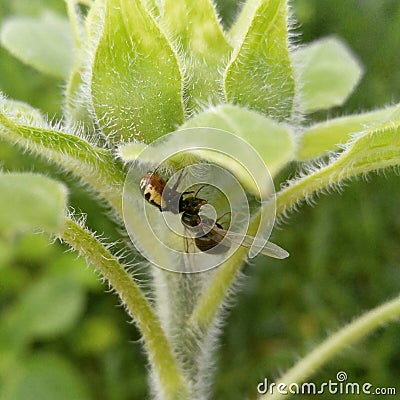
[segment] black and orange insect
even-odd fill
[[[183,172],[180,175],[171,189],[162,178],[155,172],[148,172],[141,178],[140,185],[140,190],[147,201],[158,208],[162,212],[168,211],[175,214],[179,214],[188,211],[192,213],[198,213],[202,206],[208,203],[207,201],[196,196],[191,196],[187,197],[186,195],[195,193],[191,191],[179,192],[177,189],[182,180]]]
[[[184,226],[191,234],[194,239],[196,246],[200,251],[215,254],[225,253],[229,250],[232,244],[235,244],[250,249],[250,248],[257,249],[261,254],[280,259],[285,258],[289,255],[285,250],[270,242],[264,243],[264,241],[249,235],[244,235],[225,230],[219,222],[200,215],[200,210],[203,205],[208,204],[208,201],[197,196],[199,192],[188,191],[182,192],[178,191],[178,187],[182,179],[182,172],[171,189],[167,184],[164,179],[155,172],[149,172],[142,177],[140,184],[140,190],[147,201],[158,208],[162,213],[167,211],[177,214],[181,214],[181,221]]]

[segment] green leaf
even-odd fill
[[[276,213],[279,215],[292,207],[297,203],[312,196],[314,192],[318,192],[349,178],[359,175],[382,169],[399,166],[400,164],[400,120],[387,122],[371,128],[360,134],[349,144],[343,153],[329,164],[320,168],[293,182],[286,188],[279,193],[278,192]]]
[[[177,61],[177,57],[169,42],[140,0],[110,0],[106,2],[104,29],[94,58],[91,89],[94,108],[100,125],[107,136],[115,141],[134,139],[150,142],[160,136],[173,130],[175,126],[183,122],[183,110],[181,72]]]
[[[144,5],[152,16],[156,19],[158,19],[163,12],[163,1],[165,0],[144,0],[143,3]]]
[[[98,28],[103,26],[104,21],[103,20],[104,16],[105,2],[104,0],[98,0],[93,3],[88,11],[87,15],[84,22],[85,39],[86,43],[85,44],[93,57],[99,41],[102,34],[102,31]]]
[[[256,149],[267,166],[272,176],[275,176],[280,170],[284,166],[293,159],[294,149],[294,141],[290,131],[287,126],[281,125],[271,119],[251,110],[236,106],[228,105],[222,105],[208,110],[194,117],[185,123],[181,128],[207,127],[221,129],[240,137]]]
[[[219,83],[222,78],[220,68],[229,55],[231,48],[224,35],[211,0],[164,0],[164,12],[160,22],[171,36],[179,40],[179,53],[181,61],[184,65],[187,78],[184,95],[189,113],[198,110],[206,103],[216,104],[221,102],[221,88]]]
[[[302,90],[302,105],[305,112],[311,112],[330,108],[336,106],[342,105],[353,91],[361,79],[363,72],[362,65],[343,41],[337,38],[331,37],[316,41],[304,47],[297,50],[293,53],[294,64],[298,66],[298,72],[300,83]]]
[[[72,279],[68,279],[62,277],[46,277],[32,284],[23,295],[17,308],[17,313],[24,322],[23,326],[29,336],[33,338],[50,338],[66,332],[76,324],[83,310],[85,302],[85,298],[83,288],[79,283]]]
[[[146,147],[147,146],[142,143],[130,143],[126,145],[121,145],[118,149],[118,154],[121,159],[125,162],[129,162],[135,160]]]
[[[39,353],[31,357],[22,364],[17,367],[16,374],[9,380],[7,380],[5,387],[6,398],[16,400],[35,400],[39,399],[44,400],[90,400],[89,391],[77,369],[63,358],[54,354]]]
[[[74,60],[74,45],[69,23],[68,19],[48,11],[39,18],[25,17],[20,16],[8,18],[4,23],[1,30],[1,44],[16,57],[25,63],[32,66],[40,71],[63,79],[67,77],[72,67]]]
[[[106,199],[117,211],[121,212],[121,194],[124,181],[124,175],[121,168],[108,151],[94,146],[77,136],[50,128],[40,128],[23,124],[16,121],[13,115],[9,116],[1,113],[2,106],[0,109],[0,138],[28,150],[32,153],[40,156],[62,167],[66,170],[81,178]]]
[[[1,102],[0,104],[3,112],[11,118],[16,121],[21,122],[32,125],[39,126],[45,126],[46,122],[40,110],[34,108],[28,104],[21,101],[13,100],[12,99],[0,98]]]
[[[257,2],[253,1],[245,1],[236,19],[232,25],[228,33],[228,39],[235,49],[240,45],[249,28],[253,18],[256,8],[259,6]]]
[[[399,109],[398,105],[365,113],[346,116],[328,120],[325,122],[318,123],[306,128],[300,139],[296,155],[298,160],[306,160],[312,158],[318,157],[331,150],[337,150],[350,139],[352,135],[374,125],[385,121],[389,119],[395,111]]]
[[[243,8],[242,15],[231,33],[235,47],[230,61],[225,72],[224,84],[227,101],[252,108],[278,120],[287,119],[292,113],[295,88],[292,65],[290,58],[288,40],[288,6],[286,0],[249,0],[249,4]]]
[[[67,191],[64,185],[44,176],[27,173],[12,173],[8,174],[0,174],[0,231],[8,235],[20,232],[38,229],[44,230],[51,233],[59,232],[64,226],[65,212],[67,197]]]
[[[341,168],[342,172],[346,171],[349,176],[353,176],[362,173],[366,173],[370,171],[386,168],[400,164],[400,121],[390,122],[371,128],[358,137],[344,153],[334,164],[335,169]]]
[[[86,78],[90,69],[92,56],[91,47],[98,41],[99,33],[99,21],[96,19],[97,25],[96,35],[91,35],[87,25],[91,26],[93,22],[93,16],[98,9],[99,2],[91,6],[85,19],[86,26],[80,12],[79,7],[75,0],[66,0],[68,14],[72,28],[73,28],[76,52],[75,61],[67,82],[64,94],[65,98],[64,105],[64,117],[66,126],[76,126],[77,124],[84,125],[87,134],[95,135],[95,123],[93,119],[93,107],[90,100],[88,85],[85,81],[84,77]]]
[[[65,93],[64,116],[66,126],[72,126],[83,125],[85,129],[85,135],[88,137],[95,137],[99,134],[96,133],[95,123],[92,116],[93,108],[87,95],[87,90],[86,85],[82,80],[82,74],[84,69],[80,66],[77,66],[72,73],[68,81]]]

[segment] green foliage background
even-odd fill
[[[259,257],[256,264],[245,268],[246,277],[222,338],[219,356],[215,399],[232,399],[255,398],[257,383],[265,377],[272,379],[340,326],[362,312],[394,296],[399,292],[400,272],[400,217],[398,210],[400,191],[397,175],[389,173],[385,176],[371,176],[367,181],[352,182],[341,194],[335,193],[319,199],[315,207],[303,207],[274,233],[274,240],[291,252],[291,257],[283,262]],[[35,398],[46,385],[44,400],[55,398],[51,382],[62,382],[66,399],[132,400],[145,398],[147,393],[145,359],[136,340],[140,337],[121,308],[117,307],[117,298],[109,294],[86,265],[59,245],[49,246],[46,238],[38,235],[24,235],[13,239],[0,237],[0,374],[0,399],[12,400]],[[400,101],[400,71],[398,67],[400,43],[400,3],[396,0],[338,0],[294,0],[293,5],[302,35],[297,41],[308,42],[325,35],[336,34],[345,40],[364,63],[366,71],[364,79],[345,107],[331,110],[329,116],[365,110]],[[400,372],[399,325],[394,324],[379,331],[335,360],[312,380],[320,383],[334,378],[339,370],[346,371],[351,382],[370,382],[375,386],[396,386]],[[0,47],[0,89],[10,97],[28,102],[54,117],[59,116],[62,82],[43,75],[21,64]],[[71,179],[66,178],[72,194],[71,204],[90,214],[88,224],[111,239],[116,235],[103,217],[104,213]],[[4,170],[39,170],[53,176],[61,176],[57,170],[0,142],[0,159]],[[64,1],[58,0],[0,0],[0,19],[12,14],[39,14],[44,7],[64,14]],[[217,4],[227,25],[236,14],[236,0],[219,0]],[[318,113],[314,119],[324,119],[327,113]],[[281,179],[293,172],[287,169]]]

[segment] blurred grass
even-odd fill
[[[274,240],[290,251],[291,257],[283,263],[260,257],[255,265],[246,267],[243,288],[229,317],[219,354],[215,399],[232,399],[255,398],[256,384],[265,377],[271,379],[324,339],[328,334],[365,310],[375,306],[399,293],[400,276],[400,216],[398,212],[400,189],[398,176],[391,172],[365,181],[352,182],[343,192],[321,197],[314,208],[303,207],[274,233]],[[27,235],[16,238],[13,244],[0,237],[0,328],[0,374],[14,364],[13,380],[24,367],[35,365],[35,356],[48,357],[43,351],[60,357],[50,365],[62,365],[72,382],[80,381],[90,398],[109,400],[131,400],[147,398],[145,358],[138,344],[132,344],[139,336],[121,308],[116,308],[116,297],[103,292],[106,288],[92,278],[94,274],[71,254],[65,254],[62,245],[49,246],[43,236]],[[346,106],[313,116],[321,117],[365,110],[400,100],[400,70],[398,66],[400,43],[400,3],[396,0],[294,0],[293,5],[303,35],[300,41],[307,42],[325,35],[335,34],[341,36],[359,56],[366,68],[365,78]],[[4,344],[12,312],[30,289],[45,279],[60,279],[71,282],[83,298],[72,323],[51,335],[29,337],[7,360]],[[370,382],[376,386],[396,386],[400,370],[399,325],[392,324],[343,354],[327,366],[311,380],[317,383],[333,379],[339,370],[346,371],[351,382]],[[0,89],[10,97],[28,102],[52,116],[60,116],[62,82],[42,75],[23,65],[0,48]],[[0,142],[0,160],[5,170],[39,170],[55,176],[62,176],[55,169]],[[89,225],[113,238],[115,234],[94,201],[68,177],[67,182],[73,191],[72,203],[91,215]],[[45,7],[64,13],[64,1],[57,0],[0,0],[0,20],[11,13],[37,14]],[[219,0],[218,7],[227,26],[236,14],[235,0]],[[6,398],[0,395],[4,400],[18,400],[15,396]],[[67,368],[60,359],[68,363]]]

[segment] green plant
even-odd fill
[[[67,79],[63,121],[57,125],[49,123],[38,111],[25,104],[3,98],[0,131],[2,138],[52,162],[78,177],[104,200],[112,210],[109,218],[120,227],[122,220],[122,192],[129,162],[141,152],[142,146],[178,128],[208,127],[222,129],[246,140],[256,149],[274,177],[291,161],[319,160],[276,194],[276,212],[279,217],[288,213],[301,201],[310,200],[320,191],[340,187],[341,183],[355,176],[399,165],[399,107],[387,107],[368,113],[333,119],[310,126],[301,123],[303,115],[343,103],[361,77],[361,67],[341,41],[330,38],[297,49],[290,44],[288,29],[288,7],[285,1],[249,1],[228,33],[222,31],[211,2],[164,2],[162,9],[158,3],[120,0],[87,2],[87,15],[83,18],[75,2],[67,1],[73,36],[68,35],[65,21],[53,15],[44,15],[41,20],[9,20],[3,27],[2,36],[3,44],[26,62],[42,70]],[[198,276],[172,273],[152,268],[156,298],[155,308],[143,293],[135,277],[123,267],[130,257],[113,255],[71,211],[65,218],[66,191],[64,186],[41,176],[21,174],[5,174],[1,177],[4,216],[0,226],[6,236],[37,227],[56,235],[80,252],[102,275],[119,295],[142,334],[152,370],[151,390],[160,398],[201,398],[209,391],[208,362],[212,359],[221,310],[246,258],[243,248],[216,270]],[[399,314],[399,301],[395,300],[369,314],[319,348],[285,379],[289,382],[298,382],[345,346]],[[55,36],[64,44],[49,52],[50,43],[44,41]],[[33,40],[28,49],[23,29],[28,30]],[[177,159],[175,167],[186,166],[187,159]],[[229,164],[220,159],[213,160],[229,170]],[[35,208],[26,208],[27,200]],[[244,189],[251,192],[248,182]]]

